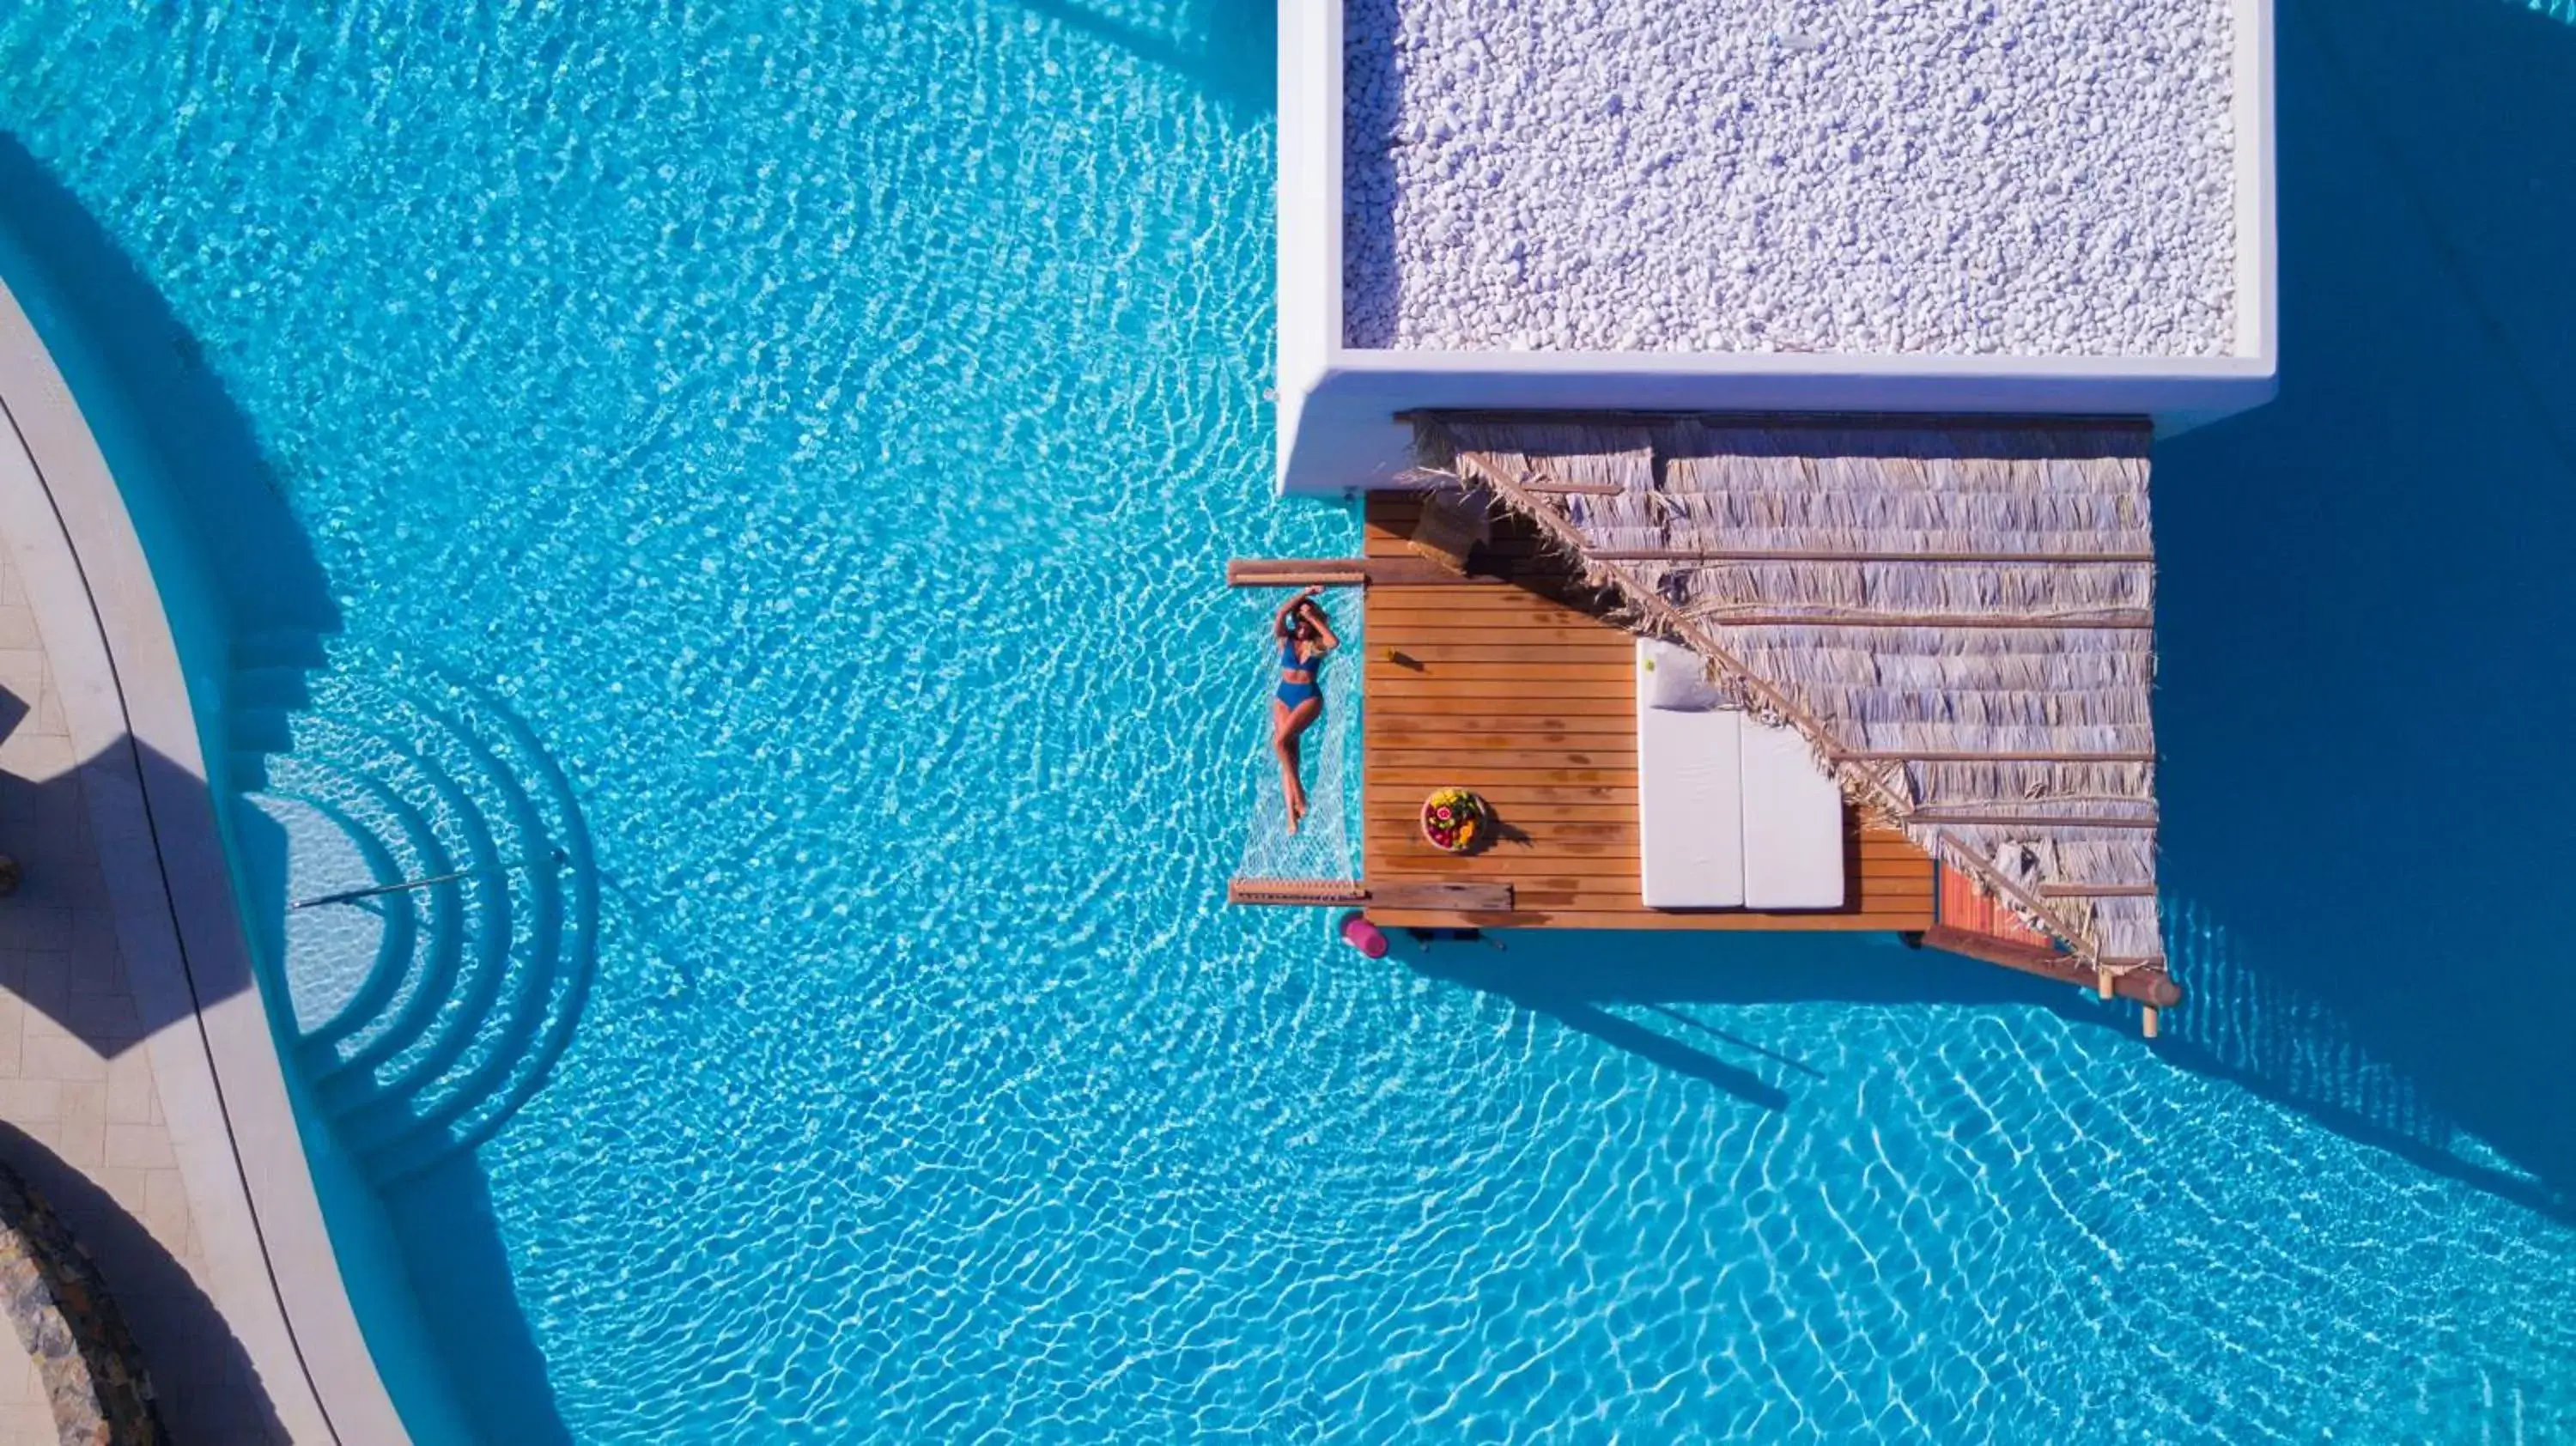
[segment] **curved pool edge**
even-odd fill
[[[293,1440],[391,1444],[410,1440],[365,1339],[335,1251],[235,897],[213,788],[170,621],[123,496],[68,382],[17,297],[0,285],[0,530],[14,554],[57,678],[76,756],[101,763],[85,796],[134,993],[151,1018],[171,1020],[146,1041],[210,1277],[203,1285],[247,1353],[279,1421]]]

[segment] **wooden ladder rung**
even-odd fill
[[[1368,563],[1361,559],[1306,558],[1267,559],[1238,558],[1228,561],[1226,580],[1229,587],[1302,586],[1310,584],[1333,586],[1364,585],[1368,580]]]
[[[1391,881],[1373,886],[1365,881],[1258,879],[1239,878],[1228,881],[1228,903],[1238,905],[1329,907],[1334,906],[1372,906],[1393,909],[1475,912],[1511,912],[1514,906],[1514,887],[1508,882]]]
[[[1370,892],[1364,883],[1344,880],[1237,879],[1228,882],[1228,903],[1238,905],[1317,906],[1358,905],[1368,902]]]

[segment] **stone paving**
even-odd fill
[[[269,1437],[247,1372],[204,1294],[207,1272],[116,935],[63,712],[32,613],[4,549],[0,551],[0,851],[18,863],[23,882],[0,902],[0,1125],[0,1156],[42,1190],[99,1266],[144,1351],[167,1423],[180,1441],[253,1442]],[[57,1441],[33,1363],[14,1336],[0,1341],[0,1446]]]

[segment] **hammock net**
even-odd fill
[[[1310,807],[1298,832],[1289,832],[1282,775],[1272,752],[1269,703],[1279,683],[1278,642],[1265,628],[1256,644],[1253,695],[1261,704],[1256,791],[1250,829],[1235,877],[1268,880],[1358,880],[1361,862],[1361,706],[1363,589],[1331,588],[1318,597],[1342,645],[1324,659],[1317,678],[1325,699],[1323,715],[1301,735],[1301,762]]]

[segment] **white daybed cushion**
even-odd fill
[[[1640,866],[1642,903],[1653,908],[1739,908],[1745,901],[1741,750],[1742,714],[1709,706],[1678,708],[1656,706],[1658,675],[1704,679],[1702,660],[1690,652],[1656,640],[1636,641]]]
[[[1819,766],[1807,741],[1792,729],[1746,722],[1740,741],[1744,895],[1746,907],[1766,909],[1834,908],[1845,903],[1844,809],[1837,783]]]

